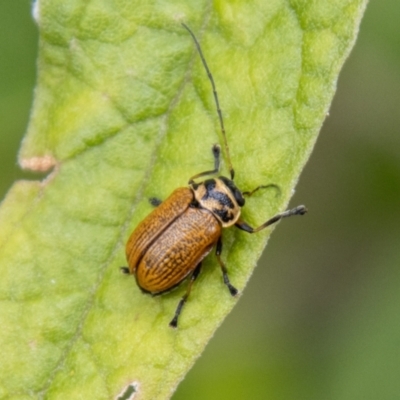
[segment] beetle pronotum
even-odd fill
[[[252,191],[241,192],[234,184],[234,170],[232,166],[223,120],[215,84],[199,43],[194,34],[186,25],[182,24],[192,37],[211,84],[223,138],[230,178],[222,176],[195,182],[200,178],[218,173],[220,168],[221,149],[219,145],[213,145],[214,169],[200,173],[189,179],[188,187],[176,189],[163,203],[152,198],[151,203],[157,207],[135,228],[126,245],[126,255],[129,267],[122,267],[123,272],[135,275],[137,284],[142,291],[154,295],[162,294],[176,287],[185,279],[189,278],[186,292],[179,302],[174,316],[169,325],[175,328],[184,305],[189,295],[193,284],[200,272],[203,258],[215,247],[217,260],[221,268],[224,282],[232,296],[236,296],[239,292],[230,282],[225,264],[221,259],[222,245],[222,228],[227,228],[234,225],[247,233],[256,233],[286,217],[306,214],[306,208],[302,205],[275,215],[257,228],[253,228],[240,218],[241,210],[245,203],[244,196],[250,196],[259,189],[277,185],[258,186]]]

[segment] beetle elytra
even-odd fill
[[[151,198],[151,203],[157,207],[135,228],[126,245],[126,256],[129,267],[122,267],[123,272],[134,275],[139,288],[144,292],[157,295],[167,292],[179,285],[185,278],[189,279],[186,292],[179,302],[170,326],[176,328],[183,307],[190,293],[193,284],[201,270],[202,261],[215,246],[216,257],[222,271],[223,281],[232,296],[236,296],[239,292],[230,282],[225,264],[221,259],[222,245],[222,229],[234,226],[249,233],[256,233],[286,217],[305,214],[308,210],[302,205],[275,215],[257,228],[253,228],[240,218],[241,209],[245,204],[245,196],[250,196],[257,190],[277,185],[259,186],[251,191],[241,192],[234,183],[234,170],[232,166],[221,110],[215,84],[199,43],[193,33],[186,25],[182,24],[192,37],[211,84],[224,144],[224,148],[229,167],[230,178],[222,176],[195,182],[200,178],[217,174],[220,168],[221,149],[219,145],[214,145],[212,149],[214,160],[214,169],[197,174],[189,180],[188,187],[177,188],[163,203]]]

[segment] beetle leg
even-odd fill
[[[149,201],[152,206],[157,207],[162,203],[162,200],[155,197],[151,197],[150,199],[149,197]]]
[[[231,284],[229,279],[227,269],[220,256],[222,251],[222,236],[220,236],[217,243],[216,248],[216,256],[221,268],[225,285],[227,286],[232,296],[236,296],[238,294],[238,290]]]
[[[275,184],[270,184],[266,185],[261,185],[257,187],[251,191],[248,191],[242,192],[242,195],[251,197],[252,195],[260,189],[263,189],[272,188],[276,189],[279,195],[281,194],[281,190],[279,186]]]
[[[190,278],[190,280],[185,294],[180,300],[176,309],[175,314],[173,318],[169,324],[170,327],[175,328],[177,327],[179,315],[181,314],[182,309],[190,294],[192,286],[194,282],[197,278],[201,271],[202,263],[200,262],[194,270]]]
[[[125,274],[129,274],[130,272],[128,267],[120,267],[121,272]]]
[[[295,215],[304,215],[307,211],[306,207],[302,205],[301,205],[294,208],[281,213],[276,215],[257,228],[253,228],[250,226],[245,222],[241,220],[238,220],[235,225],[237,227],[249,233],[254,233],[258,232],[267,227],[277,222],[281,219],[287,217],[289,217]]]
[[[207,175],[211,175],[216,173],[219,172],[220,164],[220,157],[221,149],[219,145],[218,144],[214,144],[212,148],[212,152],[214,157],[214,169],[210,171],[206,171],[195,175],[189,181],[189,185],[194,184],[194,179],[196,179]]]

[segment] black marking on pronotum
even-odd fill
[[[214,191],[215,187],[216,187],[216,183],[215,179],[209,179],[204,181],[204,185],[206,189],[206,193],[203,198],[203,199],[207,199],[210,192]]]
[[[231,199],[226,194],[219,191],[220,190],[215,190],[216,185],[216,181],[214,179],[210,179],[205,181],[204,184],[206,188],[206,192],[202,198],[202,200],[213,199],[217,201],[224,206],[226,206],[232,209],[235,207]]]
[[[218,215],[221,220],[225,223],[226,223],[232,220],[234,217],[233,213],[225,209],[221,209],[213,208],[212,211],[214,214]]]

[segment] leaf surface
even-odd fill
[[[248,200],[241,215],[254,227],[286,207],[302,169],[309,156],[332,99],[339,71],[354,42],[366,0],[213,2],[196,1],[138,2],[127,0],[41,0],[34,6],[40,33],[37,86],[30,124],[20,152],[20,164],[25,168],[50,172],[43,182],[16,182],[0,208],[1,322],[0,345],[7,361],[0,363],[0,397],[10,399],[112,399],[117,398],[168,399],[237,300],[231,297],[222,282],[220,269],[213,255],[208,257],[180,319],[179,330],[167,327],[186,285],[169,294],[154,298],[142,294],[131,277],[122,276],[118,268],[125,264],[124,245],[131,231],[151,210],[150,197],[166,198],[177,187],[185,186],[190,177],[213,166],[211,145],[222,141],[211,87],[191,40],[179,22],[186,22],[198,37],[216,82],[238,185],[244,192],[271,182],[281,187],[280,195],[274,190],[260,191]],[[267,241],[270,230],[252,236],[232,228],[224,232],[224,258],[232,283],[242,291]]]

